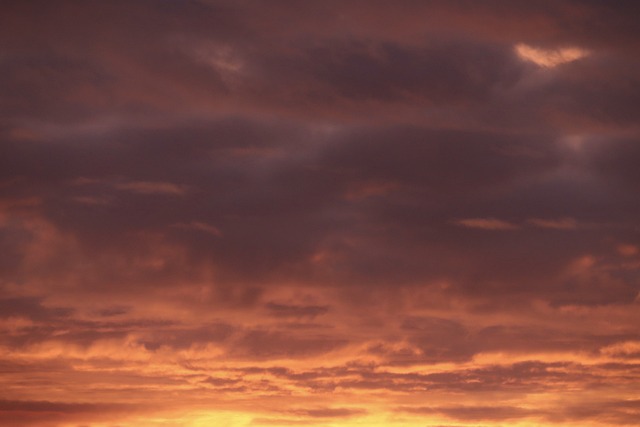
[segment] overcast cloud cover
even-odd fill
[[[0,424],[13,427],[384,426],[473,427],[520,426],[634,426],[640,416],[640,3],[634,1],[565,0],[401,1],[7,0],[0,5]]]

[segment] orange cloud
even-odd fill
[[[522,43],[515,46],[516,53],[523,59],[534,63],[537,65],[547,68],[552,68],[562,64],[571,62],[582,58],[588,55],[588,51],[579,48],[571,47],[555,49],[550,49],[536,48]]]

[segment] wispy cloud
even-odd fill
[[[526,221],[530,224],[537,227],[544,228],[562,230],[576,230],[579,226],[578,222],[572,218],[548,219],[535,218],[531,218]]]
[[[137,181],[131,181],[129,182],[117,183],[113,186],[119,190],[143,194],[148,194],[169,195],[180,196],[185,195],[188,190],[188,187],[167,182]]]
[[[466,219],[455,220],[454,224],[464,227],[471,228],[486,230],[494,230],[498,231],[515,230],[519,228],[519,226],[511,222],[494,218],[468,218]]]
[[[216,236],[222,236],[222,233],[220,229],[210,224],[204,222],[198,221],[191,221],[187,223],[182,223],[172,224],[172,227],[183,229],[187,229],[199,231],[207,233]]]

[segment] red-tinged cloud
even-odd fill
[[[0,15],[0,373],[0,424],[18,427],[263,425],[480,427],[536,424],[598,427],[636,424],[640,357],[639,216],[638,45],[636,2],[566,1],[432,1],[248,2],[195,0],[182,2],[3,2]]]
[[[502,220],[493,218],[470,218],[468,219],[463,219],[455,221],[456,224],[465,227],[481,229],[488,230],[513,230],[518,228],[518,226],[507,221]]]

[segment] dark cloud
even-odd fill
[[[410,412],[424,414],[439,413],[459,421],[501,421],[525,418],[535,418],[555,422],[579,422],[591,421],[611,423],[613,425],[633,425],[639,407],[638,402],[633,400],[625,401],[608,401],[592,402],[588,404],[563,408],[557,411],[538,411],[512,406],[482,406],[420,407],[408,407],[399,409]]]
[[[147,350],[153,351],[165,346],[175,349],[187,349],[194,345],[198,345],[223,342],[233,335],[235,329],[232,325],[221,323],[205,325],[194,328],[175,327],[165,329],[155,328],[149,331],[148,336],[144,338],[140,341]]]
[[[578,421],[595,420],[601,422],[609,423],[613,425],[632,425],[637,422],[637,418],[640,413],[640,401],[632,399],[626,400],[610,400],[608,399],[595,402],[585,402],[579,405],[572,405],[557,413],[548,415],[548,420],[553,421],[557,421],[574,420]]]
[[[300,358],[316,356],[338,349],[348,344],[348,340],[338,336],[322,334],[308,335],[301,337],[295,337],[279,331],[275,331],[261,330],[257,329],[246,332],[238,341],[234,343],[230,351],[232,355],[236,355],[242,357],[262,359],[281,358]]]
[[[0,420],[6,425],[15,426],[54,426],[70,422],[81,422],[87,419],[94,419],[108,420],[137,410],[136,405],[128,404],[83,403],[67,402],[45,401],[14,400],[0,400]]]
[[[108,6],[60,4],[56,9],[46,5],[9,5],[4,33],[7,41],[4,74],[4,109],[10,118],[73,121],[107,115],[147,116],[152,113],[197,110],[229,111],[245,107],[323,117],[363,117],[363,109],[377,115],[399,118],[379,103],[399,103],[398,109],[422,122],[426,117],[449,124],[469,121],[502,124],[527,122],[532,125],[548,119],[547,110],[604,122],[633,120],[631,105],[635,96],[624,87],[633,87],[635,65],[617,51],[635,46],[629,22],[619,22],[624,13],[605,5],[576,2],[530,6],[521,4],[421,3],[409,2],[398,10],[382,3],[364,5],[358,1],[301,8],[284,3],[266,8],[257,4],[194,1],[179,6],[111,2]],[[518,86],[530,87],[532,69],[517,59],[511,46],[521,41],[545,47],[568,44],[608,52],[623,66],[607,68],[605,78],[586,63],[550,84],[522,92]],[[610,37],[593,38],[593,26]],[[600,109],[590,106],[605,103],[612,108]],[[610,70],[621,70],[623,77],[609,74]],[[284,19],[291,25],[278,25]]]
[[[637,170],[633,166],[635,162],[640,156],[640,151],[638,148],[638,135],[614,139],[599,137],[594,138],[586,144],[587,158],[593,171],[601,175],[610,186],[611,191],[617,191],[618,200],[634,213],[638,207],[630,196],[632,192],[635,192],[640,181],[640,175]]]
[[[5,298],[0,300],[0,317],[6,318],[16,316],[26,317],[35,321],[44,322],[52,321],[69,318],[74,311],[74,308],[64,307],[49,308],[43,305],[43,299],[34,297],[17,297],[13,298]]]
[[[64,413],[76,413],[99,412],[107,411],[115,409],[125,409],[122,405],[89,404],[79,403],[54,402],[46,401],[22,401],[0,400],[0,411],[5,412],[11,411],[22,412],[41,412]]]
[[[415,372],[399,373],[390,372],[379,366],[345,366],[298,371],[282,367],[265,369],[241,369],[234,373],[237,375],[268,374],[300,387],[318,392],[322,391],[353,390],[382,392],[387,391],[410,394],[429,392],[448,393],[467,393],[470,397],[477,394],[506,392],[511,396],[520,396],[534,391],[540,393],[546,392],[559,393],[570,387],[582,384],[594,389],[604,389],[613,380],[617,382],[621,381],[630,384],[637,375],[633,374],[629,376],[627,365],[616,367],[605,365],[589,366],[571,362],[546,363],[538,361],[527,361],[504,365],[494,365],[478,368],[445,370],[437,373],[419,373]]]

